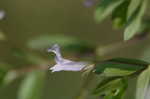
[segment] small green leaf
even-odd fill
[[[113,96],[114,98],[114,94],[112,92],[108,93],[106,96],[105,95],[103,99],[114,99]]]
[[[135,59],[120,58],[114,58],[116,59],[107,60],[100,63],[97,63],[94,70],[96,74],[100,74],[105,72],[103,71],[107,72],[104,70],[112,68],[110,69],[118,69],[125,72],[126,71],[128,71],[129,74],[129,72],[132,73],[133,72],[134,74],[134,72],[145,68],[150,64],[148,63],[147,62]]]
[[[4,84],[4,80],[5,76],[7,73],[7,71],[3,69],[0,68],[0,86]]]
[[[8,71],[3,80],[3,84],[6,85],[7,85],[13,82],[18,76],[17,72],[15,71]]]
[[[125,76],[130,75],[136,72],[136,71],[123,70],[115,68],[106,68],[103,73],[105,76]]]
[[[149,32],[150,28],[150,19],[144,19],[142,23],[142,26],[139,31],[140,33],[144,33]]]
[[[146,92],[148,88],[150,81],[150,66],[140,74],[137,81],[137,85],[136,88],[137,86],[136,95],[136,99],[145,99]]]
[[[98,84],[93,93],[96,94],[99,92],[97,90],[110,82],[114,80],[118,79],[118,77],[104,77],[100,83]]]
[[[129,19],[132,15],[138,8],[143,1],[144,0],[129,0],[131,1],[128,8],[128,15],[127,13],[128,17]]]
[[[6,38],[5,34],[1,31],[0,32],[0,41],[2,41],[6,40]]]
[[[132,38],[132,37],[138,33],[139,33],[140,29],[142,25],[142,19],[144,15],[144,13],[146,9],[147,4],[147,0],[143,0],[142,2],[138,7],[134,13],[128,20],[127,25],[125,29],[124,36],[124,40],[128,40]]]
[[[130,0],[124,0],[124,2],[123,2],[116,8],[115,9],[112,14],[112,18],[114,27],[119,28],[125,25],[125,24],[127,20],[127,16],[128,6],[130,2]]]
[[[114,9],[120,5],[124,0],[101,0],[100,3],[97,8],[95,13],[95,17],[96,21],[100,22],[110,14],[112,13]]]
[[[4,81],[6,76],[8,73],[8,68],[11,66],[9,64],[2,62],[0,62],[0,86],[2,86],[6,83]]]
[[[149,63],[145,61],[137,59],[123,58],[115,58],[108,61],[123,63],[130,64],[134,64],[138,65],[145,66],[149,65]]]
[[[105,94],[111,90],[112,91],[116,89],[121,83],[120,81],[122,80],[120,78],[114,79],[116,78],[109,78],[111,79],[107,79],[103,81],[103,79],[101,83],[100,81],[100,83],[97,87],[94,92],[94,94],[97,94],[101,95]],[[105,82],[105,83],[104,84],[104,82]]]
[[[125,94],[125,92],[127,88],[127,84],[123,83],[125,84],[122,85],[118,88],[117,88],[116,92],[111,92],[107,94],[104,98],[105,99],[123,99],[123,98]]]
[[[94,90],[94,94],[104,95],[105,96],[104,99],[122,99],[122,98],[124,95],[127,88],[127,84],[125,80],[125,79],[114,77],[108,77],[110,78],[106,78],[100,82],[96,89]]]
[[[18,99],[41,99],[42,89],[44,82],[43,84],[45,76],[45,72],[38,71],[34,71],[30,73],[29,73],[23,81],[18,92]]]

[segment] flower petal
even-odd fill
[[[55,58],[56,64],[57,65],[55,65],[49,69],[52,70],[52,72],[61,71],[80,71],[88,65],[88,63],[84,62],[76,62],[66,59],[62,58],[60,51],[59,45],[56,44],[54,45],[49,49],[48,48],[48,52],[52,52],[56,54]]]

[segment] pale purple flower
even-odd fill
[[[85,7],[90,7],[94,5],[95,3],[96,5],[97,0],[84,0],[84,3],[83,3]]]
[[[55,65],[49,69],[53,71],[51,72],[62,71],[80,71],[84,69],[88,64],[89,63],[83,62],[77,62],[66,59],[63,58],[60,52],[60,48],[59,45],[56,44],[54,45],[50,48],[49,47],[48,52],[52,52],[56,54],[55,59],[56,65]]]
[[[5,16],[5,11],[1,10],[0,11],[0,20],[3,20]]]

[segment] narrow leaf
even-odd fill
[[[144,0],[129,0],[131,1],[129,6],[128,9],[128,17],[129,19],[132,15],[140,5],[143,1]]]
[[[103,0],[101,1],[100,2],[100,3],[97,8],[95,13],[95,17],[96,21],[100,22],[110,14],[112,13],[115,8],[121,4],[124,0]]]
[[[123,2],[113,11],[112,16],[113,23],[114,27],[118,28],[124,26],[127,20],[127,16],[128,6],[130,2],[130,0],[124,0],[124,2]]]
[[[128,23],[125,29],[124,36],[124,40],[128,40],[132,38],[133,36],[139,32],[142,25],[142,20],[145,10],[146,10],[147,0],[143,0],[140,6],[138,6],[138,7],[132,16],[128,19]]]
[[[136,97],[136,99],[145,99],[147,88],[148,90],[148,86],[150,82],[150,65],[146,70],[141,73],[138,78],[137,83]]]
[[[0,41],[2,41],[6,40],[6,38],[5,34],[1,31],[0,32]]]
[[[96,74],[100,74],[105,72],[104,71],[107,69],[111,69],[109,68],[114,69],[118,69],[125,72],[126,71],[128,71],[128,74],[130,72],[131,73],[145,68],[150,64],[148,63],[147,62],[135,59],[131,59],[121,58],[114,58],[116,59],[107,60],[100,63],[97,63],[94,70]]]
[[[108,76],[106,77],[110,76],[108,77],[113,76],[125,76],[133,74],[135,72],[137,71],[134,71],[124,70],[113,68],[106,68],[104,71],[104,76]]]
[[[0,86],[4,84],[4,79],[7,73],[7,71],[3,69],[0,68]]]
[[[103,84],[105,83],[102,81],[95,90],[94,93],[94,94],[98,94],[101,95],[105,94],[110,91],[116,90],[122,83],[121,80],[123,79],[121,79],[117,78],[119,79],[107,80],[107,83]],[[106,81],[105,80],[105,82],[106,82]]]
[[[6,76],[8,73],[8,69],[10,65],[8,63],[0,62],[0,86],[3,86],[5,83],[5,81],[4,81],[6,77]]]
[[[124,95],[127,88],[127,83],[125,79],[121,78],[113,77],[108,77],[110,78],[105,78],[105,79],[101,81],[95,90],[95,94],[104,95],[104,99],[122,99]]]
[[[30,73],[29,73],[23,81],[18,92],[18,99],[41,99],[42,90],[44,79],[44,77],[45,73],[43,72],[38,71],[34,71]]]
[[[111,92],[109,93],[105,96],[104,97],[103,99],[115,99],[113,98],[114,96],[112,95],[115,95]]]

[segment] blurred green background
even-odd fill
[[[123,35],[122,30],[118,31],[112,27],[110,20],[107,20],[101,24],[97,24],[94,19],[93,15],[95,8],[94,6],[89,8],[85,7],[82,0],[0,0],[0,10],[3,10],[7,13],[4,19],[0,21],[0,31],[5,35],[5,40],[0,40],[0,62],[6,62],[11,65],[5,68],[13,68],[17,67],[18,68],[22,66],[26,66],[25,63],[20,62],[20,57],[18,58],[14,56],[14,52],[19,49],[21,49],[26,52],[30,50],[27,46],[27,42],[28,42],[36,37],[51,35],[63,35],[63,36],[75,38],[88,43],[94,45],[101,47],[113,43],[123,41]],[[79,91],[81,86],[82,76],[81,78],[81,73],[75,72],[64,72],[52,73],[51,74],[49,70],[46,75],[46,80],[42,99],[73,99]],[[140,58],[150,62],[150,53],[147,52],[150,50],[149,40],[143,40],[143,41],[131,46],[122,49],[107,56],[110,57],[125,57]],[[16,99],[18,90],[20,84],[22,79],[18,79],[9,85],[4,87],[0,87],[0,99]],[[44,57],[48,57],[46,50],[40,50],[39,53],[41,53]],[[88,99],[94,99],[93,97]],[[21,56],[23,55],[25,54],[21,54]],[[34,50],[31,51],[34,52]],[[14,64],[19,64],[15,65]]]

